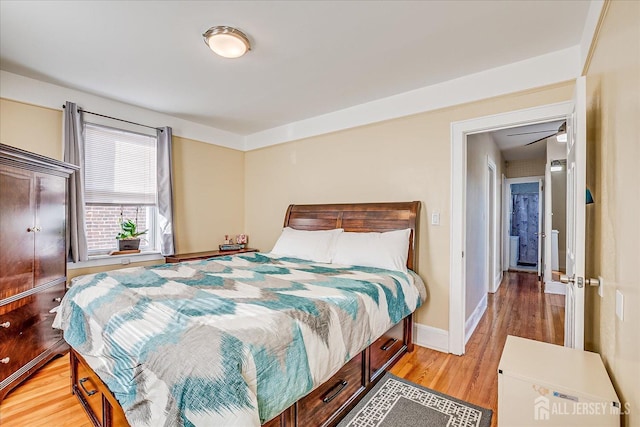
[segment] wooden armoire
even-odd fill
[[[11,390],[54,356],[66,352],[68,348],[63,339],[61,330],[51,328],[56,309],[65,292],[67,252],[66,243],[68,179],[77,168],[75,166],[0,144],[0,401]]]

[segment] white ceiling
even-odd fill
[[[268,129],[573,46],[579,43],[589,5],[587,1],[312,1],[244,1],[222,2],[196,1],[0,1],[0,69],[79,90],[244,135]],[[254,49],[241,59],[226,60],[214,55],[202,41],[201,33],[213,25],[233,25],[249,35]]]
[[[522,126],[489,132],[494,141],[502,153],[506,161],[530,159],[538,159],[542,158],[546,159],[546,150],[548,137],[555,136],[559,128],[564,121],[563,120],[549,122]]]

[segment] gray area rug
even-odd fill
[[[489,427],[492,415],[492,410],[479,407],[397,377],[389,373],[385,373],[378,383],[370,390],[361,402],[356,405],[338,425],[338,427],[395,427],[399,426],[470,427]]]

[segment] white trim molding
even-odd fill
[[[493,291],[489,292],[494,293],[498,291],[500,287],[503,277],[504,277],[502,268],[501,268],[497,275],[493,278]]]
[[[247,135],[245,139],[244,150],[248,151],[269,146],[347,129],[452,106],[553,84],[575,79],[580,73],[579,63],[580,45],[572,47],[443,82],[362,104]]]
[[[479,323],[487,308],[488,300],[487,294],[484,294],[476,307],[465,323],[465,344],[468,342]]]
[[[495,280],[496,276],[501,274],[498,246],[500,233],[499,223],[500,213],[498,207],[499,203],[497,192],[498,182],[496,162],[487,154],[487,165],[488,169],[491,174],[491,179],[487,180],[487,194],[488,198],[485,214],[488,222],[486,230],[487,282],[488,292],[493,293],[497,291],[496,281]],[[493,186],[490,185],[493,180]],[[493,229],[493,235],[490,234]]]
[[[414,344],[442,352],[448,353],[448,331],[422,324],[414,323],[414,332],[413,337]]]
[[[505,193],[506,197],[505,198],[508,203],[507,210],[505,213],[505,218],[508,218],[507,223],[506,232],[503,239],[504,244],[507,248],[507,265],[506,270],[513,268],[509,262],[511,254],[510,253],[510,233],[509,229],[511,225],[510,221],[512,208],[511,203],[512,198],[511,187],[512,184],[532,183],[537,183],[542,179],[546,191],[546,185],[548,181],[545,179],[546,175],[535,175],[537,176],[532,176],[513,178],[508,178],[504,181],[506,186]],[[546,197],[547,192],[543,190],[543,197]],[[550,205],[545,202],[545,209]],[[545,248],[545,260],[547,252]],[[546,227],[547,220],[545,220],[544,222]],[[549,239],[545,239],[546,242]]]
[[[113,255],[89,257],[89,260],[75,263],[71,262],[67,263],[67,270],[71,270],[110,265],[130,266],[130,264],[135,264],[141,262],[163,260],[166,258],[159,253],[155,252],[150,253],[143,253],[131,255]]]
[[[545,282],[545,291],[543,291],[547,294],[551,294],[566,295],[566,285],[560,282],[555,281],[551,280],[553,281],[549,281]]]
[[[135,106],[107,98],[72,89],[0,70],[0,97],[7,99],[40,106],[57,110],[61,110],[65,101],[73,101],[81,107],[91,111],[153,126],[170,126],[173,130],[173,135],[213,144],[238,150],[242,150],[244,143],[244,137],[236,134],[155,111]]]
[[[451,191],[450,268],[449,351],[454,354],[464,354],[465,344],[465,297],[466,293],[465,284],[464,252],[465,244],[465,229],[466,167],[466,135],[528,124],[541,123],[566,118],[572,109],[572,102],[569,101],[472,119],[451,123]]]
[[[0,70],[0,97],[59,110],[65,100],[72,100],[85,109],[155,126],[172,126],[174,135],[239,150],[247,151],[384,121],[503,95],[559,83],[574,79],[580,75],[580,61],[581,45],[571,47],[424,87],[258,132],[248,135],[241,135],[104,97]]]
[[[590,60],[591,50],[595,42],[599,30],[599,26],[603,12],[604,12],[605,0],[591,0],[585,21],[579,47],[580,47],[580,68],[583,76],[586,74]]]

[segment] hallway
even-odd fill
[[[466,345],[466,354],[462,356],[447,354],[417,346],[414,352],[403,357],[390,371],[394,374],[433,389],[486,408],[493,409],[492,426],[496,426],[497,402],[497,370],[502,350],[508,334],[562,345],[564,338],[564,295],[544,294],[535,274],[515,272],[506,272],[498,292],[488,295],[488,307],[476,330]]]

